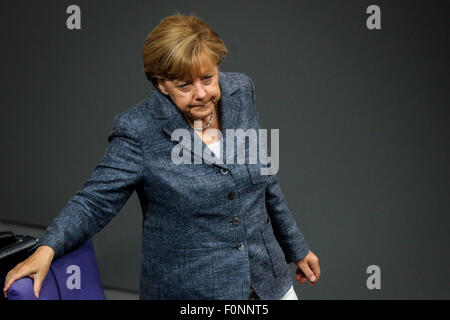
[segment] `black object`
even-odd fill
[[[235,192],[231,192],[228,194],[228,198],[231,200],[232,200],[236,197],[236,193]]]
[[[1,231],[0,234],[0,249],[6,246],[15,242],[16,242],[16,239],[14,233],[10,231]]]
[[[37,243],[37,239],[29,236],[15,235],[14,238],[14,242],[0,248],[0,272],[2,272],[9,268],[10,269],[14,267],[18,263],[28,258],[30,249]]]

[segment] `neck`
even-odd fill
[[[212,112],[207,118],[203,119],[189,119],[188,117],[188,121],[192,127],[195,123],[197,128],[198,127],[200,126],[202,127],[206,126],[209,122],[212,116]],[[198,122],[201,121],[201,125],[198,125],[197,122]]]
[[[207,118],[203,119],[194,119],[187,117],[186,117],[191,127],[200,128],[204,128],[207,126],[210,128],[215,127],[215,123],[217,123],[217,117],[218,113],[217,110],[217,106],[215,106],[213,111]],[[194,122],[199,122],[197,121],[201,121],[201,124]],[[211,120],[211,124],[210,122]],[[209,123],[209,127],[208,125]]]

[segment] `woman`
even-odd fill
[[[227,51],[223,42],[213,30],[196,17],[177,14],[166,18],[149,34],[143,49],[144,71],[155,88],[148,98],[116,116],[104,157],[82,189],[73,196],[39,241],[33,254],[9,272],[5,281],[5,296],[12,282],[27,275],[34,279],[34,289],[37,297],[52,260],[79,245],[96,234],[119,212],[135,189],[142,205],[143,225],[140,299],[295,299],[288,263],[297,263],[297,281],[316,283],[320,275],[318,259],[310,250],[296,224],[283,196],[276,175],[260,175],[261,164],[197,163],[178,163],[174,161],[181,145],[184,160],[202,156],[187,139],[177,139],[173,134],[182,128],[195,139],[201,138],[202,148],[213,152],[220,159],[222,150],[226,150],[226,140],[216,133],[228,129],[258,129],[259,125],[255,105],[254,85],[251,79],[242,73],[224,73],[219,71],[219,66]]]

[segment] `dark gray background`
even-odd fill
[[[176,12],[196,14],[217,31],[230,51],[220,70],[244,72],[253,78],[256,87],[257,107],[264,128],[280,128],[280,182],[291,209],[309,245],[320,259],[322,275],[316,286],[294,284],[300,299],[450,299],[449,274],[449,186],[449,29],[446,1],[194,1],[187,2],[165,1],[21,1],[0,3],[1,118],[0,123],[1,173],[0,218],[4,223],[24,225],[42,230],[55,218],[72,195],[81,188],[103,156],[114,116],[148,96],[152,87],[143,74],[141,50],[147,34],[165,17]],[[134,193],[121,212],[94,240],[103,283],[107,287],[138,292],[140,264],[141,212],[137,197]],[[80,5],[82,13],[82,30],[70,32],[66,27],[66,8],[71,4]],[[380,5],[382,30],[366,29],[366,8],[372,4]],[[368,290],[366,268],[373,264],[381,267],[381,290]]]

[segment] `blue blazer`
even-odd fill
[[[179,142],[192,157],[197,151],[185,141],[171,141],[171,133],[179,128],[189,129],[193,140],[195,134],[181,112],[167,96],[153,89],[148,97],[115,117],[112,131],[108,137],[109,144],[103,158],[81,190],[70,199],[58,217],[54,219],[37,245],[47,245],[53,248],[57,257],[79,245],[96,234],[119,212],[134,191],[138,193],[143,215],[142,233],[140,299],[248,299],[250,285],[262,299],[280,299],[292,285],[294,276],[289,268],[288,263],[300,261],[307,255],[309,248],[298,228],[281,190],[277,175],[260,175],[261,164],[230,164],[226,161],[222,164],[175,164],[171,159],[171,151]],[[219,72],[220,100],[219,99],[221,131],[225,135],[225,129],[259,129],[260,125],[255,107],[255,95],[253,81],[245,74],[233,72],[227,73]]]

